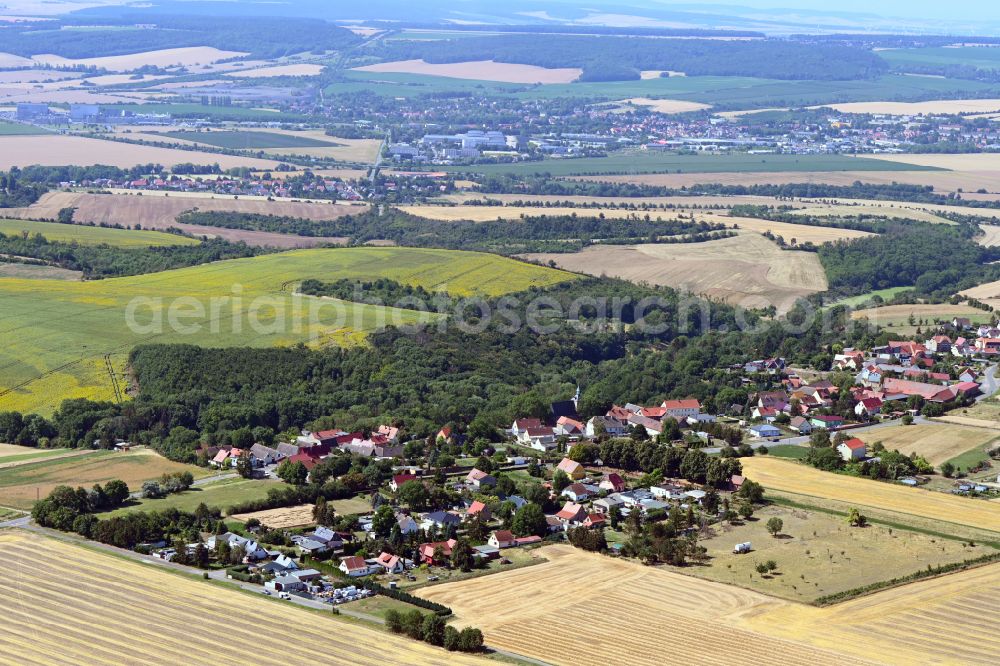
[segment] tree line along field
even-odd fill
[[[293,625],[297,640],[330,663],[405,663],[426,666],[488,663],[480,657],[455,653],[355,623],[255,594],[247,594],[221,584],[202,580],[28,532],[0,531],[0,554],[13,574],[0,580],[0,612],[4,617],[4,631],[0,633],[0,651],[11,663],[163,664],[191,660],[236,665],[245,663],[251,645],[255,664],[278,666],[289,662],[289,644],[280,640],[262,640],[261,627]],[[218,619],[238,616],[254,620],[236,622]],[[227,636],[220,644],[220,631]]]
[[[631,151],[611,154],[605,157],[551,159],[535,162],[447,167],[448,171],[459,173],[508,173],[516,175],[550,174],[554,176],[677,173],[751,173],[801,171],[805,172],[846,171],[907,171],[936,170],[932,166],[909,165],[899,162],[877,159],[865,159],[842,155],[811,155],[807,156],[774,154],[758,155],[741,154],[719,155],[681,155],[651,151]]]
[[[220,237],[233,242],[243,241],[251,245],[291,248],[327,244],[340,244],[347,241],[342,238],[296,236],[287,234],[203,226],[177,222],[177,216],[192,210],[270,214],[316,220],[328,220],[366,211],[367,205],[358,205],[293,201],[268,201],[262,197],[257,199],[244,197],[238,199],[173,193],[169,196],[154,192],[141,195],[116,193],[99,195],[79,192],[52,191],[44,194],[38,202],[27,207],[7,209],[4,213],[11,216],[32,219],[55,219],[63,208],[75,207],[74,220],[84,224],[131,226],[140,221],[144,229],[165,229],[176,228],[196,236]]]
[[[244,130],[240,131],[227,131],[223,130],[207,131],[178,131],[163,132],[161,136],[223,148],[238,149],[308,148],[329,147],[336,147],[341,145],[333,141],[326,141],[306,136],[302,136],[292,133],[282,133]]]
[[[173,462],[148,449],[136,449],[128,452],[98,451],[77,455],[30,461],[24,464],[0,469],[0,505],[29,511],[38,497],[45,498],[57,485],[65,485],[89,487],[96,483],[104,483],[113,479],[119,479],[127,483],[132,490],[138,490],[144,481],[159,478],[162,474],[189,470],[197,479],[210,474],[209,469]]]
[[[845,664],[938,663],[989,663],[1000,648],[1000,639],[990,629],[1000,618],[1000,608],[993,600],[1000,577],[1000,565],[991,565],[902,587],[826,608],[818,608],[636,562],[588,553],[564,544],[542,548],[547,563],[463,581],[421,588],[418,595],[453,608],[458,623],[480,626],[488,644],[556,664],[613,664],[626,649],[629,663],[759,664],[762,653],[773,663]],[[600,614],[600,621],[589,630],[566,631],[567,618],[579,617]]]
[[[828,499],[859,507],[868,507],[937,521],[940,529],[950,529],[950,525],[965,526],[1000,533],[1000,503],[980,501],[958,496],[817,470],[810,466],[792,461],[764,456],[743,459],[745,475],[768,489],[774,489],[793,496],[800,496],[805,503],[810,498]]]
[[[69,243],[77,243],[81,245],[100,245],[104,244],[123,248],[195,245],[199,243],[198,239],[155,231],[122,229],[11,219],[0,219],[0,234],[11,236],[31,235],[40,234],[50,241]]]
[[[192,512],[201,504],[218,508],[224,512],[228,507],[247,501],[265,499],[269,489],[279,486],[280,482],[272,480],[235,478],[226,478],[190,488],[181,492],[169,494],[164,498],[135,500],[113,511],[100,514],[102,518],[118,516],[134,511],[155,511],[169,509]]]
[[[444,290],[453,295],[495,296],[575,279],[572,274],[489,254],[409,248],[357,248],[298,250],[132,277],[83,282],[0,279],[0,334],[8,342],[0,352],[0,409],[51,414],[65,398],[114,399],[114,390],[105,355],[109,354],[117,381],[122,382],[128,352],[141,343],[183,343],[213,347],[244,346],[261,347],[308,342],[315,345],[360,343],[367,334],[388,324],[404,325],[435,320],[437,314],[370,305],[336,306],[334,301],[293,296],[292,286],[303,279],[373,279],[385,277],[431,290]],[[201,304],[202,312],[182,317],[183,330],[173,330],[167,317],[171,304],[183,297]],[[126,324],[128,303],[136,298],[154,299],[137,308],[134,329]],[[266,302],[255,310],[254,299],[264,297]],[[210,308],[212,299],[223,299],[215,311]],[[162,318],[162,328],[155,325],[156,317]]]

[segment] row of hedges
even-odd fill
[[[363,587],[390,598],[408,603],[432,611],[437,615],[443,617],[450,616],[453,612],[451,608],[435,602],[427,600],[409,593],[403,590],[385,587],[374,581],[366,581],[363,585]]]
[[[1000,551],[974,558],[935,567],[930,565],[926,569],[907,575],[828,595],[817,598],[813,603],[821,606],[837,603],[885,589],[912,582],[1000,560]]]

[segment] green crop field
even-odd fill
[[[617,100],[639,97],[685,100],[714,105],[726,109],[742,109],[830,104],[839,102],[892,100],[905,101],[993,96],[1000,97],[1000,85],[970,80],[949,79],[892,74],[868,80],[840,81],[833,87],[829,81],[785,81],[748,77],[704,76],[657,78],[642,80],[538,85],[504,83],[418,74],[345,71],[342,79],[328,86],[325,94],[363,93],[391,97],[412,97],[429,94],[475,92],[481,94],[508,95],[523,99],[551,99],[574,97],[602,100]]]
[[[430,249],[369,247],[299,250],[132,277],[82,282],[0,279],[0,336],[6,342],[0,350],[0,409],[50,414],[67,398],[115,399],[114,381],[122,384],[129,350],[141,343],[185,343],[213,347],[288,345],[303,342],[314,345],[359,344],[368,333],[391,324],[404,325],[435,320],[436,314],[293,295],[293,284],[307,278],[330,280],[341,278],[373,279],[383,277],[457,295],[499,295],[574,279],[572,274],[488,254]]]
[[[202,502],[210,507],[218,508],[224,512],[230,506],[247,501],[265,498],[269,489],[279,486],[280,482],[269,480],[251,480],[240,478],[230,478],[195,487],[183,492],[169,495],[163,498],[137,500],[133,503],[111,512],[104,513],[102,517],[118,516],[133,511],[146,511],[170,509],[177,509],[183,511],[194,511]]]
[[[525,175],[549,173],[554,176],[669,173],[729,173],[733,172],[756,173],[799,171],[819,172],[826,171],[903,171],[936,169],[874,159],[863,159],[840,155],[811,155],[807,156],[770,154],[681,155],[642,151],[631,151],[611,154],[605,157],[551,159],[534,162],[464,166],[446,168],[453,172],[494,173]]]
[[[256,131],[213,131],[209,132],[189,131],[162,132],[162,136],[224,148],[237,149],[254,149],[336,147],[342,145],[331,141],[325,141],[308,137]]]
[[[49,134],[49,132],[43,129],[30,125],[23,124],[5,121],[0,120],[0,136],[27,135],[34,135]]]
[[[200,242],[196,239],[162,232],[142,230],[131,230],[45,222],[5,219],[0,219],[0,233],[9,236],[18,236],[24,233],[32,235],[40,234],[51,241],[70,243],[74,242],[84,245],[98,245],[105,244],[122,248],[196,245]]]
[[[964,65],[984,69],[1000,69],[1000,49],[989,47],[961,47],[957,48],[931,47],[929,48],[915,48],[891,49],[880,51],[878,55],[893,65],[905,70],[907,65],[941,66],[952,65]]]
[[[841,306],[842,305],[854,308],[870,301],[873,297],[877,296],[886,301],[890,300],[900,293],[911,290],[915,287],[909,286],[899,286],[876,290],[855,296],[848,297],[841,299],[829,304],[827,307]]]

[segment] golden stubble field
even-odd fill
[[[807,497],[825,498],[846,503],[863,508],[867,506],[908,515],[913,515],[943,522],[1000,532],[1000,504],[948,494],[821,471],[801,463],[769,457],[756,456],[742,459],[744,475],[770,489]]]
[[[755,233],[743,232],[735,237],[699,243],[625,245],[594,245],[576,253],[533,253],[523,257],[545,263],[553,260],[560,268],[596,276],[605,275],[634,281],[672,287],[750,307],[776,306],[779,312],[787,311],[798,298],[827,289],[826,276],[815,253],[781,250],[775,243]]]
[[[435,64],[419,60],[411,60],[379,63],[355,68],[356,71],[383,73],[401,73],[418,74],[454,78],[527,84],[565,84],[576,80],[583,73],[581,68],[547,68],[531,65],[500,63],[491,60]]]
[[[113,71],[128,72],[145,66],[168,67],[176,65],[191,67],[210,64],[218,61],[249,55],[245,52],[225,51],[210,47],[183,47],[179,48],[157,50],[133,54],[79,59],[70,59],[50,54],[33,56],[32,60],[37,63],[60,67],[94,67]]]
[[[906,455],[915,454],[924,458],[933,465],[937,466],[961,454],[976,448],[984,448],[988,443],[1000,438],[1000,432],[955,422],[947,424],[936,423],[908,426],[899,425],[856,434],[869,445],[881,440],[885,448],[898,450]]]
[[[1000,564],[906,586],[829,608],[817,608],[678,573],[557,545],[543,548],[547,562],[534,566],[419,590],[420,596],[448,605],[457,613],[457,623],[480,626],[489,644],[557,664],[575,665],[692,663],[726,665],[772,663],[820,665],[930,663],[950,664],[991,663],[1000,651],[1000,638],[993,629],[1000,620]]]
[[[168,196],[156,192],[143,194],[95,194],[56,191],[47,193],[36,203],[28,207],[8,210],[4,213],[25,219],[55,219],[60,208],[75,207],[74,220],[83,223],[131,226],[140,223],[144,229],[167,229],[175,227],[197,236],[205,235],[235,241],[244,241],[249,244],[282,247],[307,247],[319,244],[347,242],[345,238],[309,237],[258,231],[251,231],[180,223],[175,220],[182,213],[196,209],[200,211],[226,211],[296,217],[314,220],[332,220],[348,214],[360,214],[367,209],[367,205],[359,205],[281,201],[267,201],[261,198],[212,198],[172,193]]]
[[[0,137],[0,170],[8,170],[13,166],[22,167],[33,165],[55,166],[70,164],[83,166],[100,164],[125,168],[148,163],[160,164],[168,168],[178,164],[188,163],[208,165],[217,164],[224,169],[244,166],[261,170],[275,169],[279,162],[270,160],[132,144],[76,136],[58,135]]]
[[[963,296],[975,298],[988,304],[995,309],[1000,309],[1000,281],[996,281],[987,283],[959,292]]]
[[[894,102],[888,101],[854,102],[826,105],[821,108],[831,108],[844,113],[896,115],[986,113],[1000,111],[1000,99],[979,99],[959,100],[938,100],[919,102]]]
[[[729,172],[725,173],[690,173],[584,176],[577,176],[570,179],[601,182],[642,184],[677,188],[709,183],[732,185],[811,183],[849,186],[856,182],[888,185],[894,183],[930,185],[937,191],[947,193],[959,190],[972,191],[982,188],[991,193],[997,193],[1000,188],[1000,167],[987,168],[982,165],[971,165],[966,168],[957,168],[951,171],[904,171],[784,172],[762,173]],[[876,155],[877,159],[887,159],[895,156]],[[998,195],[994,195],[988,197],[995,199]]]
[[[21,531],[0,531],[0,551],[7,571],[0,581],[0,612],[4,617],[0,640],[0,661],[15,664],[145,664],[192,663],[281,665],[316,660],[336,664],[378,664],[401,663],[437,666],[486,663],[483,658],[455,653],[358,624],[257,595],[242,593],[216,584],[115,557],[59,540]],[[268,628],[285,627],[294,635],[294,648],[285,638]]]
[[[300,505],[298,506],[288,507],[231,515],[234,520],[246,521],[256,517],[263,525],[273,529],[286,529],[314,525],[313,512],[313,505]]]
[[[938,321],[950,321],[954,317],[968,317],[975,323],[990,320],[988,312],[966,305],[938,304],[900,304],[851,311],[851,317],[856,320],[866,318],[873,324],[888,328],[891,337],[915,334],[916,328]],[[912,314],[914,324],[909,323]]]
[[[189,470],[196,479],[210,474],[206,469],[171,461],[148,449],[136,449],[128,452],[99,451],[84,454],[61,456],[0,469],[0,505],[27,510],[32,507],[37,498],[44,498],[58,485],[82,486],[88,488],[97,483],[104,483],[113,479],[121,479],[134,491],[139,489],[144,481],[159,478],[162,474]]]

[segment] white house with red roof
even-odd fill
[[[531,428],[539,428],[543,425],[540,419],[536,418],[521,418],[515,420],[510,431],[512,435],[520,439],[521,434],[526,432]]]
[[[698,415],[701,411],[701,405],[698,399],[691,398],[687,399],[673,400],[666,400],[659,406],[664,410],[661,418],[669,417],[679,421]]]
[[[561,510],[554,515],[564,526],[573,526],[584,521],[589,515],[585,508],[579,504],[574,502],[566,502]]]
[[[845,441],[837,445],[836,449],[843,459],[848,462],[864,459],[866,455],[866,444],[861,439],[853,438]]]
[[[858,417],[870,418],[880,412],[883,402],[882,400],[876,397],[870,397],[859,400],[855,407],[855,412]]]
[[[367,563],[363,557],[357,556],[350,556],[341,559],[338,569],[348,576],[353,577],[359,577],[368,575],[373,572],[371,566]]]
[[[401,557],[383,551],[375,560],[374,564],[382,568],[387,574],[395,574],[402,573],[405,569],[405,563]]]

